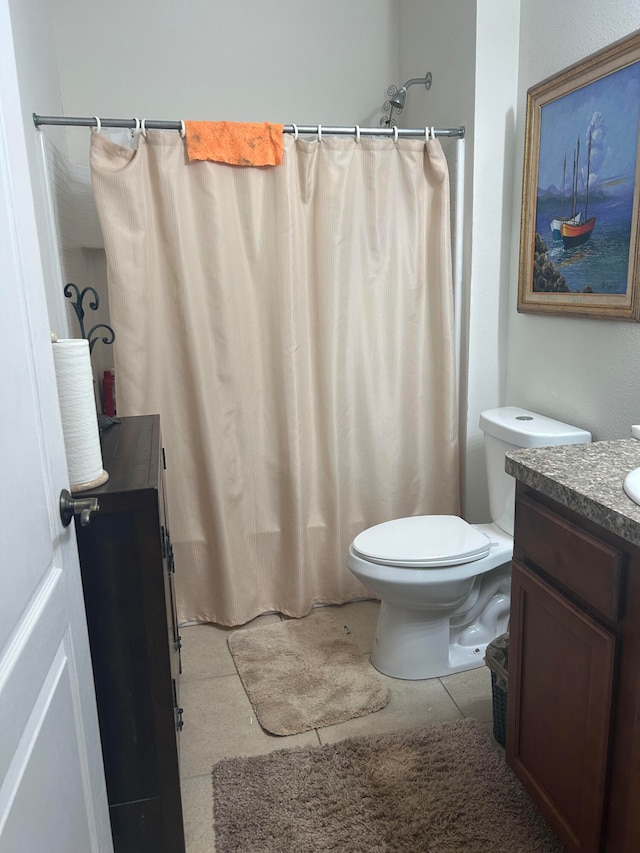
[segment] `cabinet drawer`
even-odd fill
[[[603,542],[544,507],[525,497],[519,497],[516,504],[515,529],[515,539],[520,555],[535,564],[568,591],[574,594],[596,614],[613,621],[618,620],[622,561],[622,555],[617,549]]]

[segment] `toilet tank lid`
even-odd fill
[[[591,441],[591,433],[585,430],[516,406],[497,408],[480,413],[479,425],[483,432],[518,447],[526,448],[570,444],[587,443]]]
[[[384,522],[368,529],[356,536],[353,542],[353,549],[367,560],[385,565],[412,567],[434,567],[460,564],[477,560],[488,555],[492,541],[484,534],[458,516],[444,515],[427,515],[401,518]]]

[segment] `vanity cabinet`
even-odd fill
[[[102,439],[103,465],[110,475],[107,484],[77,497],[97,497],[100,507],[84,527],[76,515],[76,527],[114,847],[116,853],[185,853],[179,774],[179,733],[183,723],[179,700],[180,645],[176,615],[173,582],[174,568],[164,492],[164,452],[161,444],[159,415],[124,418],[105,432]]]
[[[520,482],[517,487],[511,607],[506,759],[569,851],[627,853],[640,850],[640,631],[640,549]]]

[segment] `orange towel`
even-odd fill
[[[185,132],[188,156],[189,160],[208,160],[242,166],[268,166],[281,164],[283,153],[283,125],[267,123],[237,123],[224,121],[218,122],[185,121]]]

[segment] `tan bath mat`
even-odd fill
[[[308,617],[236,631],[228,637],[228,645],[240,677],[261,726],[275,735],[290,735],[316,728],[335,724],[379,710],[387,704],[389,696],[388,688],[355,643],[347,637],[339,623],[329,613],[315,612]]]
[[[491,741],[485,727],[475,720],[467,719],[388,735],[362,736],[323,746],[278,750],[265,755],[225,759],[213,767],[215,848],[220,853],[238,851],[258,853],[292,853],[326,851],[409,853],[561,853],[563,848]]]

